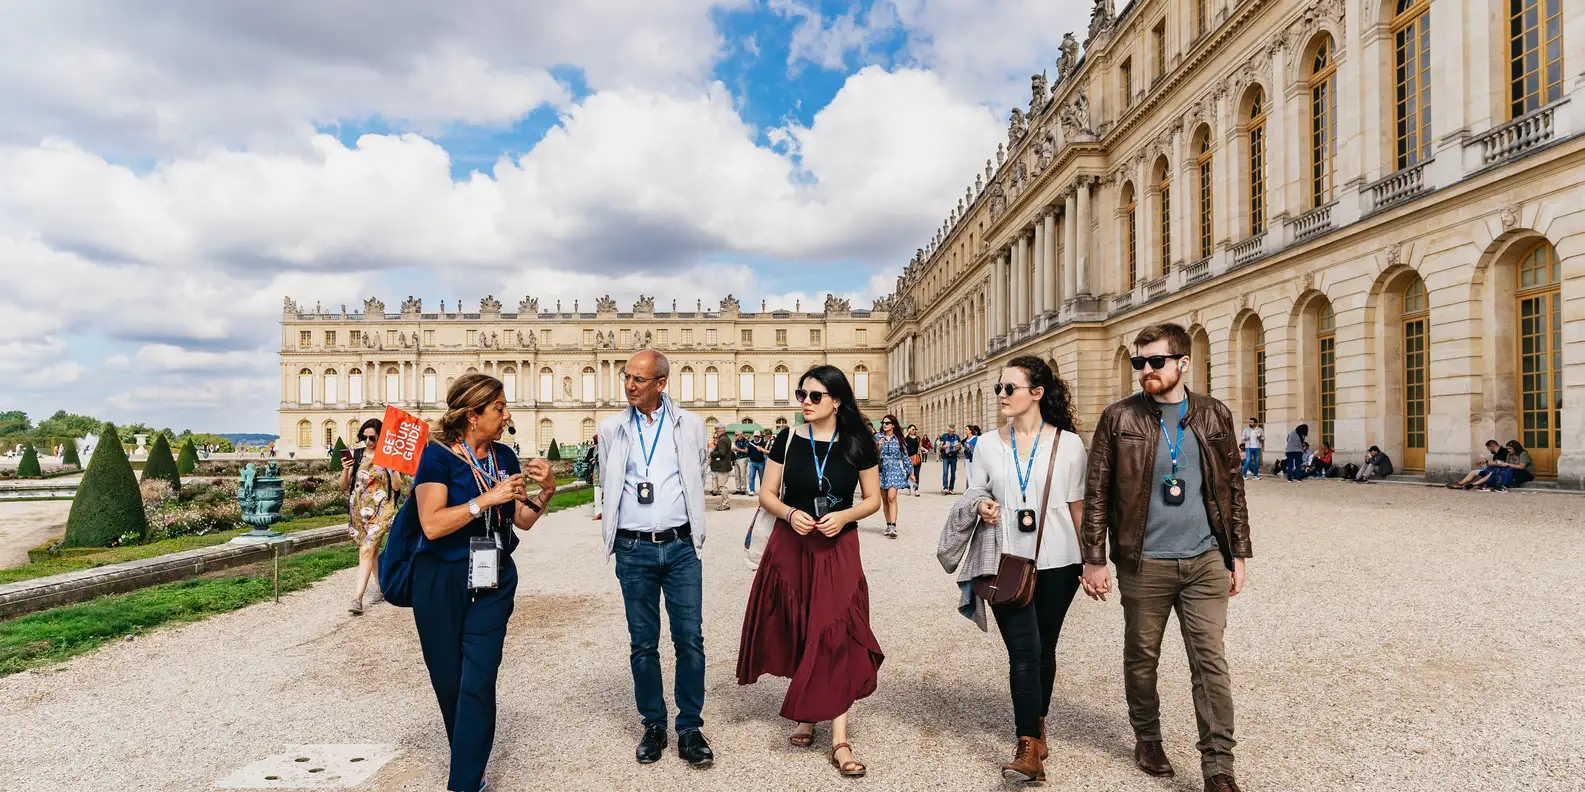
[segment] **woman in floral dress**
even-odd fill
[[[898,491],[909,489],[913,474],[911,462],[899,430],[899,422],[895,416],[888,414],[881,420],[881,429],[875,436],[880,458],[880,479],[886,523],[885,537],[897,538],[898,500]]]

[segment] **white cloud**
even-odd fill
[[[951,90],[1004,108],[1012,104],[1027,105],[1029,98],[1028,74],[1044,71],[1053,79],[1063,33],[1073,31],[1080,42],[1084,41],[1094,3],[1087,0],[889,0],[901,25],[909,31],[907,50],[912,61],[938,74]]]
[[[80,364],[66,358],[69,351],[67,343],[58,338],[46,335],[41,337],[14,339],[0,342],[0,398],[16,398],[16,392],[51,390],[78,382],[87,369]]]
[[[258,399],[261,394],[278,399],[279,381],[272,378],[207,378],[176,385],[160,385],[140,387],[112,394],[105,399],[105,404],[112,409],[126,414],[147,416],[150,412],[158,412],[166,416],[172,416],[171,411],[199,410],[236,412],[238,407]]]
[[[141,347],[135,357],[135,365],[142,370],[156,372],[207,372],[244,369],[257,369],[262,362],[273,363],[274,351],[246,352],[242,351],[216,352],[193,350],[170,344],[149,344]]]

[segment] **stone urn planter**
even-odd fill
[[[248,463],[242,470],[238,498],[242,521],[254,528],[240,537],[244,539],[267,539],[281,537],[281,533],[272,530],[270,526],[284,519],[280,513],[284,498],[284,485],[274,462],[267,467],[264,476],[258,476],[254,463]]]

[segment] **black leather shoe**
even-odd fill
[[[702,768],[711,766],[714,758],[712,749],[701,731],[696,729],[679,734],[678,747],[678,755],[692,766]]]
[[[668,734],[667,727],[663,725],[646,726],[644,736],[636,750],[636,758],[639,764],[649,764],[658,761],[668,744]]]

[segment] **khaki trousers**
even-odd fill
[[[1218,549],[1194,558],[1174,560],[1146,559],[1140,562],[1122,562],[1117,565],[1118,586],[1125,617],[1124,672],[1131,725],[1138,741],[1161,741],[1157,676],[1160,647],[1170,614],[1177,613],[1190,667],[1193,699],[1199,734],[1197,746],[1202,755],[1202,772],[1208,778],[1217,774],[1233,775],[1234,715],[1230,676],[1224,650],[1224,641],[1231,577]]]

